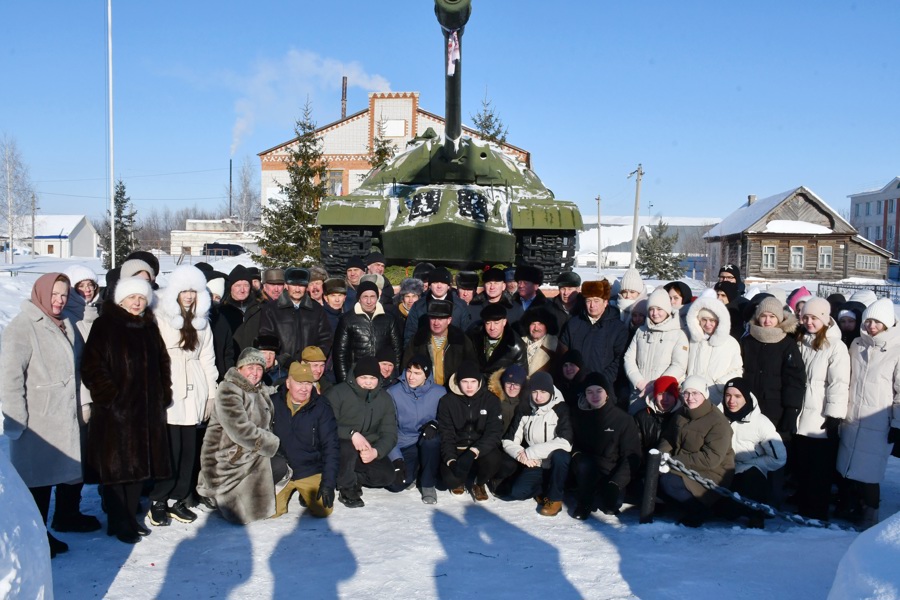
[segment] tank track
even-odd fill
[[[577,235],[574,230],[554,231],[529,230],[516,232],[516,265],[525,264],[542,269],[545,283],[553,283],[561,272],[571,270],[574,264]]]
[[[376,230],[356,227],[341,228],[323,227],[320,234],[320,246],[322,263],[331,276],[342,276],[345,270],[347,261],[354,256],[364,257],[370,253],[374,242],[378,241]]]

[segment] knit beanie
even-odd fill
[[[383,362],[388,362],[394,365],[396,358],[392,349],[390,346],[384,346],[378,350],[375,355],[376,360],[380,363]]]
[[[818,318],[827,327],[830,322],[831,304],[826,300],[819,297],[813,297],[805,303],[801,311],[801,316],[806,315],[812,315]]]
[[[581,390],[583,391],[592,386],[598,386],[606,390],[608,403],[615,404],[616,401],[613,387],[602,373],[595,372],[590,372],[584,379],[582,383]]]
[[[524,384],[527,378],[527,372],[525,368],[517,364],[513,364],[505,369],[500,379],[502,384],[511,383],[517,384],[521,386]]]
[[[671,301],[667,292],[664,288],[656,288],[649,297],[647,301],[647,308],[655,307],[663,309],[666,313],[671,314],[673,309],[672,308]]]
[[[115,287],[114,296],[114,302],[119,305],[124,299],[133,294],[139,294],[145,297],[149,305],[153,299],[153,292],[150,283],[142,278],[133,276],[120,278]]]
[[[247,347],[241,352],[235,366],[239,369],[244,366],[251,365],[259,365],[265,369],[266,361],[265,357],[260,350],[252,347]]]
[[[679,395],[679,388],[677,379],[671,376],[660,376],[654,383],[654,395],[668,392],[677,398]]]
[[[382,377],[377,359],[373,356],[366,356],[359,359],[354,366],[353,371],[355,377],[364,376],[372,376],[378,378]]]
[[[635,269],[628,269],[622,276],[620,284],[620,292],[623,290],[628,290],[642,292],[644,291],[644,283],[639,272]]]
[[[758,305],[754,317],[754,321],[758,319],[760,315],[767,312],[773,314],[776,318],[778,324],[780,325],[784,319],[784,309],[782,304],[775,297],[767,297]]]
[[[147,272],[151,279],[154,279],[156,275],[152,267],[145,261],[138,259],[132,259],[124,262],[121,267],[120,274],[121,278],[132,277],[143,271]]]
[[[580,369],[584,369],[584,362],[582,353],[578,350],[574,349],[571,349],[564,353],[559,364],[563,365],[566,363],[570,363],[576,365]]]
[[[864,322],[869,319],[877,320],[882,323],[888,328],[894,327],[896,320],[894,306],[890,299],[882,297],[867,307],[862,316]]]
[[[686,378],[682,384],[681,387],[682,392],[689,390],[699,391],[705,398],[709,398],[708,382],[706,378],[699,375],[691,375]]]
[[[482,381],[482,374],[477,362],[470,360],[466,360],[461,363],[457,370],[455,377],[457,384],[464,379],[475,379],[480,382]]]
[[[737,297],[739,292],[737,283],[723,281],[715,284],[713,289],[717,292],[721,291],[726,294],[729,303],[733,302]]]
[[[361,298],[364,292],[371,291],[375,293],[377,299],[380,295],[377,285],[371,281],[362,281],[357,287],[357,298]]]
[[[532,391],[546,391],[552,399],[554,395],[554,389],[553,380],[550,374],[542,371],[538,371],[532,375],[528,381],[529,389]]]
[[[874,291],[867,289],[862,289],[853,293],[848,300],[850,302],[860,302],[868,307],[878,299]]]
[[[737,388],[749,404],[751,403],[751,389],[748,382],[742,377],[735,377],[727,381],[723,389],[723,392],[730,388]]]
[[[158,257],[151,252],[138,250],[130,253],[126,258],[126,262],[133,259],[137,259],[142,261],[150,267],[150,271],[151,279],[155,281],[156,276],[160,273],[160,268]]]
[[[83,281],[89,280],[96,284],[97,284],[98,280],[97,274],[92,270],[85,266],[76,264],[68,267],[63,272],[69,279],[73,288],[77,286],[77,284]]]
[[[411,358],[407,364],[407,368],[411,366],[416,366],[425,372],[426,377],[430,375],[433,368],[433,364],[431,359],[427,353],[416,353]]]

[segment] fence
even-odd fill
[[[895,304],[900,304],[900,285],[883,285],[861,284],[835,283],[820,283],[818,285],[817,296],[825,298],[836,293],[844,295],[848,300],[851,294],[860,290],[872,290],[878,298],[888,298]]]

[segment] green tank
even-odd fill
[[[459,267],[492,264],[526,264],[542,268],[548,281],[573,266],[577,232],[582,229],[582,218],[575,203],[556,200],[534,172],[518,164],[494,145],[463,137],[461,122],[461,59],[457,58],[450,73],[451,37],[460,52],[462,34],[471,12],[471,0],[435,0],[435,13],[443,31],[446,110],[445,138],[441,140],[431,127],[409,143],[408,148],[383,166],[370,172],[360,186],[349,195],[324,198],[319,210],[317,223],[321,229],[321,256],[327,270],[340,273],[351,256],[364,256],[377,247],[391,264],[407,265],[425,261]]]

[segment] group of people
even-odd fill
[[[556,278],[557,296],[544,296],[542,270],[531,266],[457,273],[421,262],[396,290],[384,277],[385,259],[379,252],[350,260],[343,274],[330,274],[320,267],[250,268],[239,265],[226,275],[205,264],[179,267],[156,282],[160,265],[151,253],[132,254],[100,289],[96,273],[81,265],[39,277],[30,297],[2,335],[0,366],[8,379],[0,394],[12,461],[31,491],[46,522],[53,487],[57,488],[52,529],[64,532],[99,530],[98,518],[80,513],[83,482],[99,484],[110,535],[134,544],[151,532],[140,516],[140,497],[149,496],[148,522],[155,527],[196,520],[199,503],[238,524],[286,514],[295,493],[312,516],[328,517],[336,500],[348,508],[364,507],[363,488],[417,489],[425,505],[438,503],[440,489],[475,499],[536,500],[539,515],[558,516],[569,491],[574,496],[573,518],[586,519],[597,508],[611,515],[642,492],[645,457],[654,448],[664,453],[663,470],[674,460],[753,499],[777,503],[795,501],[801,514],[827,520],[832,484],[839,485],[839,515],[870,524],[877,521],[879,487],[893,443],[900,440],[900,352],[892,303],[872,298],[822,299],[799,295],[745,294],[738,269],[726,264],[715,286],[695,298],[692,289],[679,280],[649,291],[637,271],[628,270],[619,281],[584,281],[571,271]],[[733,507],[713,506],[718,497],[676,470],[659,476],[660,499],[680,509],[683,524],[698,525],[714,513],[762,527],[762,516]],[[68,549],[48,531],[51,556]]]

